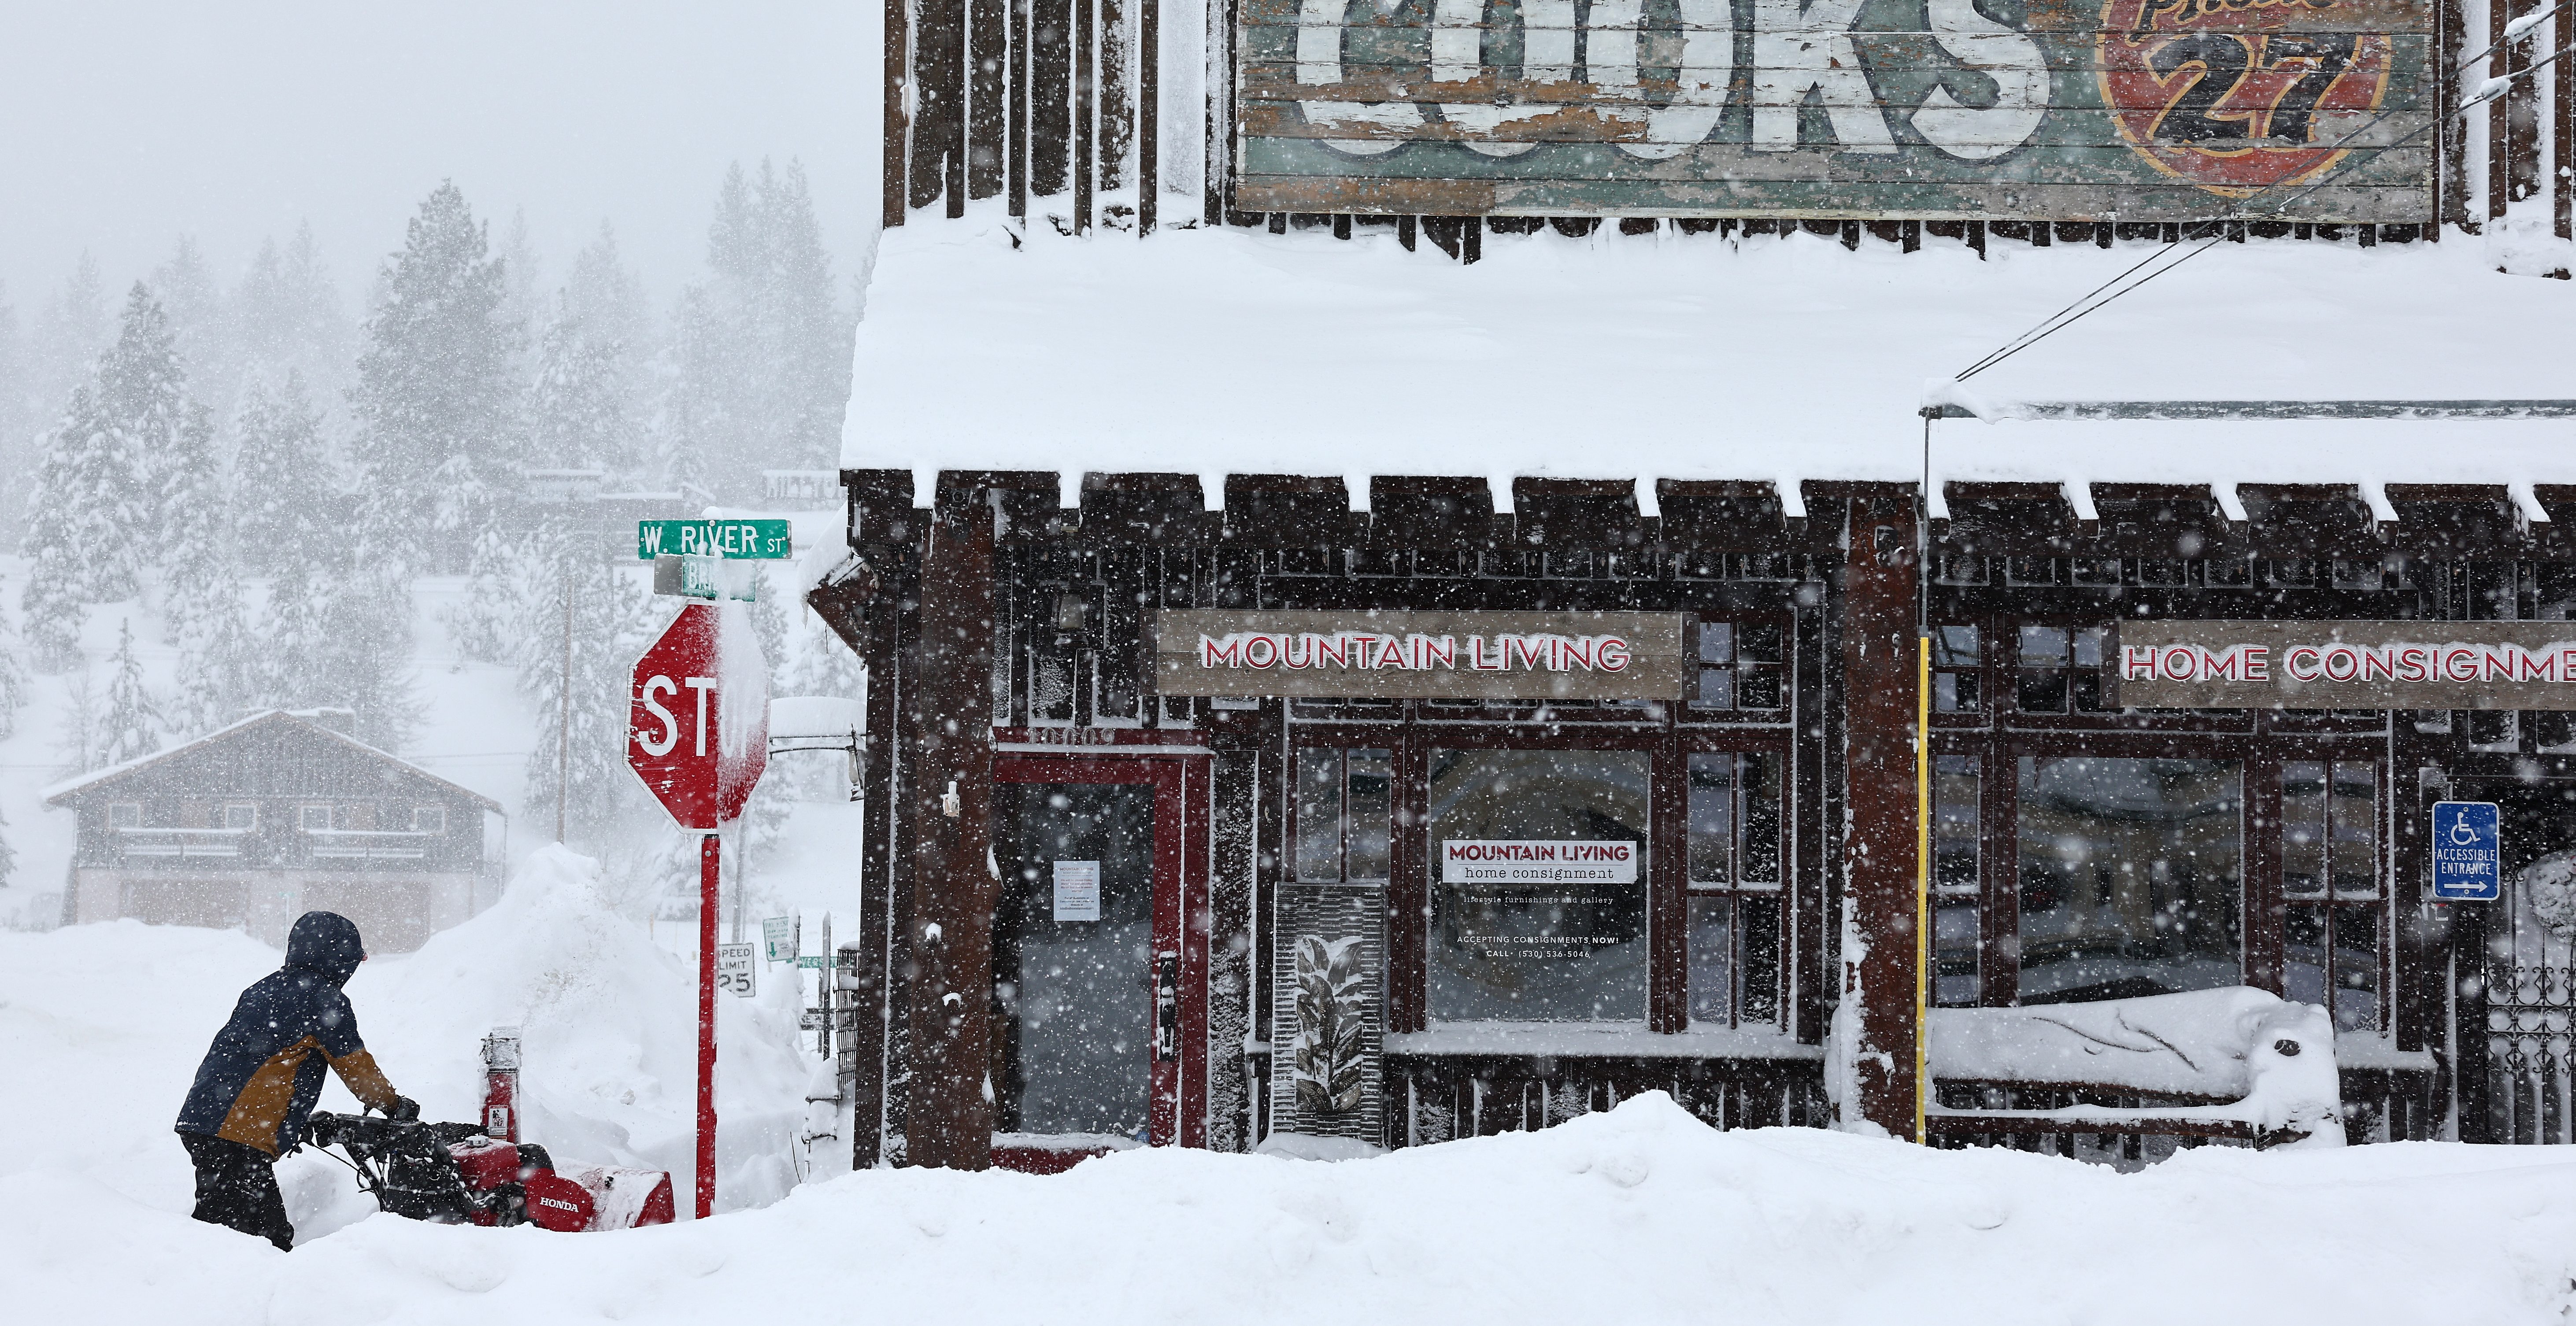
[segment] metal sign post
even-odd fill
[[[738,818],[767,763],[767,665],[743,608],[695,603],[688,605],[637,662],[630,681],[629,765],[681,828],[700,831],[698,1128],[696,1142],[695,1215],[703,1219],[712,1214],[715,1184],[715,993],[718,976],[717,925],[720,908],[721,826]]]

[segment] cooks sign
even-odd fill
[[[2213,217],[2257,189],[2299,221],[2418,222],[2431,216],[2433,4],[2420,0],[1593,0],[1241,0],[1237,207],[1248,211],[1558,215],[1587,214],[2167,221]]]
[[[1240,611],[1176,610],[1159,613],[1152,627],[1158,691],[1171,695],[1575,700],[1680,699],[1685,682],[1682,616],[1644,613]]]
[[[2179,621],[2119,625],[2108,663],[2116,705],[2149,708],[2429,709],[2576,710],[2576,622],[2457,622],[2379,621],[2313,622]]]

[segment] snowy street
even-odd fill
[[[0,1273],[19,1311],[101,1326],[727,1320],[828,1303],[856,1304],[863,1318],[926,1322],[1303,1322],[1324,1309],[1403,1321],[1937,1323],[2558,1323],[2576,1304],[2576,1159],[2554,1151],[2411,1142],[2299,1155],[2205,1148],[2135,1174],[2006,1151],[1943,1152],[1812,1129],[1714,1133],[1656,1095],[1555,1128],[1337,1163],[1163,1149],[1115,1154],[1054,1177],[909,1169],[845,1175],[707,1222],[592,1235],[434,1226],[370,1212],[342,1169],[308,1151],[280,1166],[305,1241],[292,1256],[187,1217],[188,1166],[166,1122],[199,1045],[237,988],[276,960],[240,935],[126,924],[0,936],[0,1045],[13,1087],[0,1095]],[[536,1137],[595,1159],[621,1134],[636,1159],[685,1150],[653,1133],[678,1115],[645,1086],[663,1051],[648,1021],[583,1016],[586,1041],[547,1021],[545,986],[633,956],[643,937],[554,898],[557,942],[544,951],[473,953],[500,933],[477,922],[418,955],[372,961],[351,990],[386,1071],[435,1118],[472,1110],[475,1018],[529,1013]],[[757,1010],[724,1026],[725,1184],[765,1202],[789,1176],[761,1172],[763,1108],[796,1093],[787,1056]],[[617,996],[573,996],[647,1006],[686,995],[676,967]],[[525,922],[541,901],[514,897],[484,920]]]

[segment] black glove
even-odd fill
[[[420,1116],[420,1109],[415,1101],[398,1095],[391,1106],[385,1112],[386,1117],[392,1121],[407,1124],[417,1122]]]

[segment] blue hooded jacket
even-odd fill
[[[326,1063],[364,1105],[389,1111],[398,1098],[360,1039],[353,1012],[341,988],[366,956],[357,926],[337,913],[306,912],[291,928],[284,967],[247,988],[202,1062],[176,1124],[176,1131],[222,1138],[277,1155],[299,1144],[320,1092]]]

